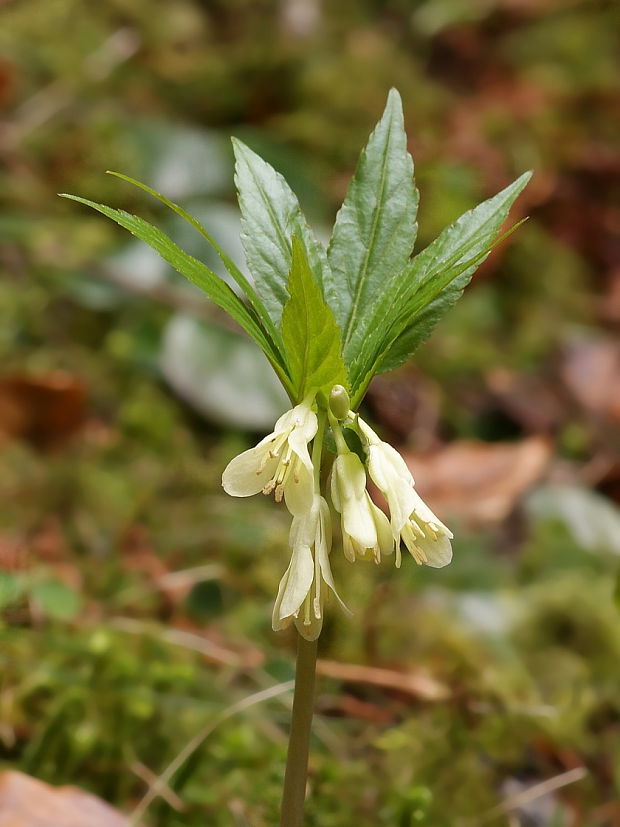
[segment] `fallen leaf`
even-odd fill
[[[28,551],[24,542],[8,536],[0,536],[0,570],[17,571],[26,569],[28,564]]]
[[[28,441],[42,449],[52,448],[64,442],[77,431],[84,421],[86,396],[84,386],[78,379],[63,371],[56,371],[44,376],[35,377],[16,375],[6,377],[0,381],[0,439],[20,438]]]
[[[620,343],[607,339],[581,339],[572,342],[567,351],[562,371],[562,377],[566,385],[578,402],[589,412],[614,422],[620,422]]]
[[[322,696],[320,710],[322,715],[339,716],[383,724],[392,723],[396,718],[396,710],[365,701],[350,695],[345,694],[334,697],[330,696]]]
[[[318,660],[317,665],[317,673],[322,676],[345,682],[368,684],[405,693],[421,700],[430,701],[439,701],[447,699],[451,693],[449,688],[422,671],[406,672],[362,665],[348,664],[326,660]]]
[[[500,368],[495,368],[487,372],[485,379],[487,386],[492,393],[501,409],[528,433],[539,433],[552,431],[565,421],[567,413],[566,401],[553,383],[546,376],[529,373],[521,373]]]
[[[604,295],[600,298],[599,311],[600,315],[604,321],[615,323],[620,322],[620,267],[616,267],[609,273],[606,287]]]
[[[443,518],[456,517],[469,524],[477,525],[494,523],[502,520],[509,515],[518,500],[542,475],[551,457],[552,449],[550,441],[546,437],[535,436],[515,443],[491,443],[463,440],[454,442],[437,451],[426,455],[404,454],[415,480],[417,490],[433,510]]]
[[[14,771],[7,771],[0,774],[0,824],[4,827],[128,827],[129,820],[119,812],[92,794],[72,786],[54,787],[20,772]]]

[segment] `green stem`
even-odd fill
[[[349,449],[344,438],[340,424],[334,415],[328,410],[328,416],[337,449],[339,455],[349,453]]]
[[[280,827],[302,827],[308,763],[309,743],[314,704],[317,649],[317,640],[309,641],[298,635],[296,676],[290,733],[281,810]]]

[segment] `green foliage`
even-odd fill
[[[123,210],[114,209],[73,195],[63,194],[64,197],[80,202],[107,216],[153,248],[168,263],[208,295],[220,308],[224,310],[251,336],[266,354],[287,388],[287,382],[280,356],[256,317],[226,283],[201,262],[183,251],[166,235],[148,222]]]
[[[213,237],[196,218],[191,215],[181,206],[171,201],[166,197],[145,184],[123,174],[109,171],[109,173],[141,189],[154,197],[186,221],[198,232],[202,235],[215,251],[228,272],[242,290],[250,302],[253,309],[260,318],[262,323],[277,343],[278,339],[278,331],[274,324],[270,323],[270,319],[265,310],[263,303],[259,301],[251,284],[226,252],[216,241]]]
[[[291,239],[294,234],[303,242],[312,273],[320,286],[328,281],[324,274],[328,269],[325,253],[320,244],[314,239],[303,215],[296,197],[283,177],[259,156],[237,139],[233,139],[236,162],[235,181],[237,187],[242,218],[242,239],[248,264],[266,309],[276,325],[280,325],[283,308],[287,301],[286,281],[291,267]]]
[[[348,385],[346,371],[341,352],[340,332],[336,324],[332,310],[326,302],[318,285],[312,276],[303,245],[297,237],[293,236],[291,271],[287,287],[290,297],[284,308],[282,316],[282,335],[290,360],[291,377],[297,399],[304,399],[308,394],[323,391],[327,394],[335,384]]]
[[[399,274],[394,283],[393,305],[402,308],[395,327],[402,330],[393,341],[379,366],[381,371],[391,370],[404,362],[431,332],[433,327],[458,299],[477,268],[500,240],[497,235],[512,205],[532,177],[528,171],[499,193],[463,215],[448,227]]]
[[[356,408],[374,374],[397,366],[406,360],[460,295],[479,263],[488,255],[509,209],[529,179],[528,172],[503,191],[461,217],[420,254],[409,260],[418,230],[416,220],[419,197],[413,181],[413,160],[409,156],[400,95],[392,88],[383,115],[365,147],[336,220],[327,254],[312,234],[290,187],[279,173],[240,141],[232,139],[236,159],[235,176],[242,218],[242,240],[255,288],[201,224],[189,212],[149,187],[125,175],[114,174],[154,196],[197,230],[212,246],[249,301],[249,308],[218,276],[141,218],[69,195],[116,221],[148,244],[234,318],[262,348],[293,401],[300,401],[311,390],[329,390],[329,383],[346,383],[353,391],[353,404]]]
[[[417,230],[416,217],[419,197],[413,182],[413,161],[408,153],[400,96],[394,88],[389,94],[384,113],[361,155],[356,172],[351,182],[344,202],[337,216],[328,252],[333,275],[334,312],[342,330],[344,354],[348,364],[356,360],[362,344],[369,333],[373,333],[374,318],[373,313],[379,300],[387,293],[391,293],[394,276],[405,266],[413,249]],[[390,322],[386,318],[380,326]]]
[[[18,610],[27,601],[39,616],[47,619],[58,620],[69,620],[75,617],[80,611],[82,607],[81,595],[76,590],[55,577],[49,575],[43,570],[23,573],[0,570],[0,611],[7,610]]]
[[[524,173],[519,179],[499,193],[463,215],[445,230],[424,250],[413,258],[392,281],[390,290],[378,296],[374,304],[369,332],[361,346],[351,369],[351,383],[357,403],[375,372],[391,370],[404,362],[430,333],[433,327],[458,299],[478,266],[487,256],[498,241],[496,236],[512,205],[531,177],[531,173]]]

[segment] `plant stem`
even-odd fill
[[[302,827],[308,763],[309,743],[314,704],[317,649],[317,641],[308,641],[298,634],[298,643],[295,685],[290,733],[281,809],[280,827]]]

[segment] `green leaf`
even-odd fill
[[[354,360],[371,327],[374,308],[392,279],[406,264],[413,248],[417,231],[416,216],[419,197],[413,181],[413,161],[407,150],[401,100],[397,90],[391,89],[385,110],[362,153],[343,205],[337,216],[328,253],[328,257],[338,291],[332,301],[332,290],[326,288],[326,296],[334,308],[336,319],[343,332],[343,351],[347,365]]]
[[[74,195],[62,194],[62,196],[91,207],[114,221],[151,247],[175,269],[207,294],[212,301],[231,316],[263,350],[288,392],[291,388],[284,360],[270,336],[264,329],[252,308],[248,308],[227,284],[205,265],[185,252],[161,231],[144,220],[125,211],[108,207]]]
[[[292,242],[292,262],[287,289],[290,295],[282,316],[282,333],[289,360],[296,401],[301,401],[309,392],[328,391],[336,384],[348,385],[346,369],[342,358],[340,332],[331,309],[327,304],[308,264],[307,255],[301,240],[294,236]]]
[[[529,181],[532,173],[526,172],[510,185],[496,195],[464,214],[445,230],[423,251],[412,260],[411,265],[399,278],[409,299],[405,307],[404,318],[413,319],[397,339],[380,366],[381,371],[389,370],[406,360],[420,343],[429,336],[436,323],[459,298],[477,268],[504,236],[498,239],[497,234],[505,220],[512,205]],[[397,302],[403,295],[396,285]]]
[[[34,583],[31,589],[31,596],[38,604],[44,614],[53,619],[62,620],[70,620],[78,614],[82,603],[80,595],[74,590],[59,580],[51,579]]]
[[[232,139],[236,159],[235,178],[242,217],[242,240],[248,265],[254,279],[257,291],[275,325],[280,326],[283,308],[288,299],[286,285],[291,265],[291,236],[296,235],[303,241],[308,257],[309,264],[319,285],[330,282],[329,269],[325,252],[310,230],[302,213],[297,199],[284,178],[267,163],[238,139]]]
[[[22,598],[26,591],[27,585],[27,579],[21,574],[8,571],[0,571],[0,611],[15,604]]]
[[[514,230],[518,224],[498,239],[496,234],[507,217],[509,209],[530,178],[532,173],[527,172],[498,194],[464,214],[445,230],[398,274],[375,308],[369,332],[354,363],[350,367],[350,377],[355,401],[359,400],[374,373],[392,369],[405,361],[430,333],[435,325],[460,296],[476,269],[497,243]]]
[[[253,287],[231,258],[215,240],[202,224],[193,216],[180,206],[142,182],[120,173],[108,170],[108,173],[141,189],[157,199],[189,223],[196,231],[202,235],[215,251],[231,276],[243,291],[260,319],[262,324],[269,333],[272,339],[279,344],[280,335]]]

